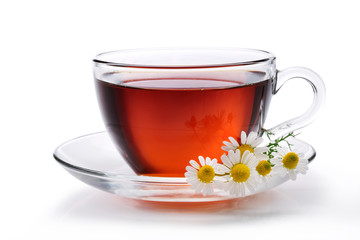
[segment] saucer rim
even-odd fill
[[[74,141],[96,135],[103,134],[107,134],[106,130],[93,133],[87,134],[76,137],[64,142],[57,147],[55,149],[53,153],[53,157],[59,164],[68,169],[79,172],[83,174],[94,176],[98,178],[116,180],[141,182],[146,183],[179,184],[188,184],[185,177],[167,177],[151,176],[135,175],[122,175],[103,172],[83,167],[77,166],[65,161],[58,156],[57,155],[58,150]]]

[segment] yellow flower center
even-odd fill
[[[249,151],[252,153],[254,153],[254,149],[251,145],[245,144],[241,145],[237,148],[240,150],[241,154],[242,154],[246,151],[248,150]]]
[[[232,177],[235,182],[243,182],[247,181],[250,176],[250,171],[249,167],[244,164],[240,163],[240,164],[235,165],[230,172]]]
[[[271,171],[271,164],[267,161],[265,160],[263,160],[259,162],[256,168],[257,172],[261,175],[264,176],[268,175]]]
[[[214,178],[215,176],[215,172],[212,166],[208,165],[204,165],[204,166],[200,168],[197,174],[198,179],[202,182],[206,183],[210,183]]]
[[[299,161],[299,157],[296,153],[292,152],[290,152],[286,154],[283,158],[283,166],[289,169],[294,169],[297,165]]]

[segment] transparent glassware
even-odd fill
[[[128,165],[115,148],[106,132],[100,132],[79,137],[68,141],[57,147],[54,153],[54,157],[60,165],[66,169],[74,177],[87,184],[98,189],[124,197],[134,199],[158,202],[210,202],[234,199],[235,197],[222,190],[215,189],[214,194],[205,196],[196,193],[186,181],[185,177],[154,177],[137,175]],[[300,149],[306,159],[310,162],[315,158],[316,153],[313,147],[307,143],[296,138],[288,138],[290,144],[296,149]],[[270,189],[289,180],[287,176],[283,178],[274,175],[266,185],[260,185],[255,192],[246,191],[246,196],[262,192]]]
[[[300,78],[305,80],[309,83],[313,90],[314,96],[312,103],[310,107],[306,112],[299,116],[295,118],[286,121],[266,130],[264,129],[265,132],[270,132],[274,134],[273,138],[277,138],[286,134],[294,131],[304,127],[311,123],[316,118],[323,106],[325,102],[325,98],[326,92],[324,83],[318,74],[311,70],[307,68],[301,67],[291,67],[277,72],[277,76],[276,81],[274,85],[275,86],[273,94],[275,95],[279,91],[283,84],[289,80],[296,78]]]
[[[306,126],[316,118],[325,101],[325,86],[320,77],[310,69],[299,67],[277,70],[275,55],[266,51],[236,48],[162,48],[158,49],[140,49],[108,52],[97,55],[92,63],[100,107],[106,128],[115,146],[134,171],[140,174],[171,176],[181,176],[188,161],[202,154],[219,159],[222,153],[220,149],[222,142],[230,137],[239,138],[241,131],[249,132],[254,131],[261,135],[271,133],[273,139]],[[267,129],[264,126],[272,96],[277,94],[286,81],[299,77],[309,83],[314,93],[312,105],[304,114]],[[189,128],[201,124],[207,126],[195,129],[193,136],[189,138]],[[232,119],[231,125],[219,124],[225,118]],[[234,98],[227,97],[237,87],[240,94],[233,94]],[[208,94],[208,98],[199,97],[202,90]],[[213,90],[230,90],[221,95]],[[148,93],[155,89],[153,96]],[[224,112],[224,116],[217,116]],[[233,104],[232,99],[238,103]],[[207,123],[213,119],[213,123]],[[169,159],[173,159],[170,164]]]

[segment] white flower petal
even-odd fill
[[[206,157],[205,163],[206,165],[210,165],[211,163],[211,159],[208,157]]]
[[[278,165],[282,165],[283,164],[282,161],[284,159],[277,157],[273,158],[272,157],[271,161],[273,164]]]
[[[243,130],[241,133],[241,143],[242,145],[246,144],[246,139],[247,141],[246,137],[246,134]]]
[[[250,181],[246,181],[245,184],[246,188],[251,192],[255,192],[255,188],[254,184]]]
[[[226,154],[223,154],[221,157],[221,159],[224,165],[228,167],[229,168],[231,168],[232,167],[232,163],[228,157],[227,158]]]
[[[221,164],[216,164],[214,167],[215,173],[218,174],[224,174],[230,172],[230,169]]]
[[[300,157],[299,162],[298,164],[302,164],[307,165],[309,163],[307,159],[301,158]]]
[[[283,157],[284,156],[291,151],[286,147],[278,147],[277,150],[279,154]]]
[[[228,157],[231,162],[233,166],[234,165],[238,163],[239,159],[237,159],[235,154],[234,151],[229,151],[228,156]]]
[[[299,173],[304,174],[306,174],[307,169],[308,171],[308,166],[306,165],[298,165],[296,169]]]
[[[209,195],[213,193],[214,192],[213,189],[212,185],[210,183],[206,183],[204,186],[203,193],[203,195]]]
[[[194,189],[196,188],[196,187],[199,183],[199,181],[193,181],[189,179],[186,179],[186,181],[190,184],[192,185],[190,187]]]
[[[297,175],[295,171],[293,170],[289,170],[288,173],[289,171],[289,176],[291,180],[296,180],[296,175]]]
[[[250,168],[256,168],[257,164],[258,166],[259,160],[254,156],[256,155],[252,155],[248,161],[247,166]]]
[[[229,190],[233,187],[231,186],[235,183],[231,180],[233,179],[229,179],[229,181],[224,183],[224,190],[227,191],[231,191]],[[224,178],[226,177],[228,176],[224,176]]]
[[[279,153],[277,152],[273,152],[272,154],[274,157],[275,158],[281,158],[282,160],[283,156]]]
[[[211,160],[209,165],[213,166],[213,167],[217,165],[217,159],[215,158]]]
[[[236,163],[239,163],[241,158],[241,153],[239,149],[236,149],[235,153]]]
[[[252,131],[253,132],[250,132],[247,138],[246,144],[248,144],[252,146],[254,146],[253,144],[257,138],[257,134],[256,133]]]
[[[219,177],[220,178],[224,181],[227,182],[231,180],[231,179],[230,175],[226,175]]]
[[[184,174],[186,178],[191,179],[197,179],[197,174],[192,172],[187,172]]]
[[[233,185],[232,183],[230,190],[229,188],[229,192],[232,196],[233,195],[237,196],[239,192],[239,187],[237,183],[233,182]]]
[[[202,166],[206,165],[205,164],[205,159],[201,156],[198,157],[198,158],[201,165]]]
[[[190,179],[188,178],[186,179],[187,183],[188,183],[192,185],[192,188],[196,188],[195,185],[196,187],[198,183],[199,185],[199,180],[197,179]]]
[[[244,197],[245,195],[245,185],[242,183],[239,184],[239,189],[240,191],[239,192],[241,197]]]
[[[196,173],[199,172],[194,168],[190,166],[186,166],[186,170],[189,172]]]
[[[297,153],[297,155],[298,155],[300,159],[304,159],[305,155],[304,153]]]
[[[267,147],[256,147],[254,150],[255,153],[263,153],[268,151],[270,149]]]
[[[190,165],[196,169],[200,169],[200,165],[194,160],[190,160],[190,162],[188,163],[192,164]]]
[[[226,141],[223,141],[223,144],[229,147],[233,148],[235,146],[231,143]]]
[[[267,184],[272,182],[272,179],[273,175],[269,174],[265,176],[261,176],[262,180],[263,181],[261,182],[266,184],[265,187],[269,187],[271,186]],[[260,184],[259,181],[258,183]]]
[[[238,186],[238,184],[232,180],[232,183],[230,191],[231,194],[234,194],[234,191],[235,193]]]
[[[307,160],[305,160],[305,161],[300,159],[297,165],[298,166],[307,166],[308,164]]]
[[[204,183],[203,182],[199,182],[199,184],[195,186],[196,188],[195,189],[196,193],[200,193],[203,189],[204,187]]]
[[[235,149],[232,147],[222,146],[221,149],[228,152],[228,151],[233,150]]]
[[[257,147],[259,145],[263,142],[263,139],[259,137],[255,138],[257,139],[254,139],[250,145],[253,147]]]
[[[276,166],[272,167],[271,174],[275,175],[279,175],[279,177],[281,172],[282,172],[283,167],[278,165],[274,165]]]
[[[213,185],[214,183],[214,188],[215,188],[219,189],[224,190],[225,186],[226,183],[221,180],[217,180],[219,179],[215,180],[214,179]]]
[[[285,176],[287,173],[288,172],[287,169],[282,166],[276,167],[276,165],[273,169],[273,173],[279,175],[281,177],[285,177]]]
[[[259,161],[264,160],[268,160],[269,158],[269,156],[265,154],[261,153],[259,153],[255,152],[255,154],[254,152],[255,156]]]
[[[242,154],[241,159],[241,161],[240,162],[244,164],[247,164],[251,157],[251,154],[249,150],[247,150]]]
[[[238,147],[239,145],[239,144],[233,137],[229,137],[229,139],[234,146]]]
[[[253,176],[254,178],[257,174],[258,176],[258,173],[255,167],[254,168],[250,168],[250,176],[249,180],[252,181],[253,180]]]
[[[198,180],[191,180],[187,179],[187,182],[192,185],[190,186],[191,188],[196,190],[196,189],[200,183]]]
[[[244,183],[238,183],[236,188],[236,194],[237,196],[241,196],[241,197],[245,196],[245,186]],[[243,190],[244,192],[242,192]]]

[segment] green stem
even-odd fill
[[[294,137],[298,135],[299,134],[295,134],[292,132],[284,136],[283,136],[279,138],[274,140],[274,142],[270,142],[267,146],[269,149],[270,150],[266,153],[269,157],[269,161],[271,164],[271,161],[270,161],[274,156],[273,157],[272,153],[277,152],[276,146],[277,147],[281,146],[279,144],[279,143],[285,141],[290,149],[291,150],[292,143],[291,145],[286,139],[290,137]],[[272,141],[271,140],[270,136],[275,134],[268,132],[267,135],[270,141]]]

